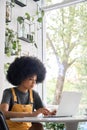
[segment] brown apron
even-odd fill
[[[13,122],[10,120],[6,120],[7,124],[8,124],[9,130],[29,130],[29,128],[33,125],[29,122]],[[24,105],[15,103],[12,108],[11,111],[16,112],[27,112],[32,113],[33,106],[31,105],[33,104]],[[15,93],[15,91],[12,87],[12,93],[14,98],[14,102],[17,102],[17,97]],[[30,89],[30,102],[33,103],[32,89],[31,91]]]

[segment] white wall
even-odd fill
[[[4,70],[3,72],[4,68],[4,50],[5,36],[5,6],[6,0],[0,0],[0,99],[1,99],[3,88],[4,90]]]
[[[0,102],[1,100],[2,94],[4,89],[9,87],[10,85],[10,84],[6,82],[6,79],[4,73],[4,63],[11,62],[13,62],[11,61],[15,58],[11,57],[13,58],[6,57],[4,53],[5,41],[5,29],[6,25],[5,20],[6,7],[5,9],[6,5],[6,0],[0,0]],[[36,12],[37,7],[37,3],[32,0],[28,0],[30,1],[27,0],[27,4],[28,5],[24,7],[18,6],[20,5],[15,4],[15,7],[12,8],[12,21],[8,23],[10,24],[7,26],[15,31],[17,31],[17,17],[20,16],[24,16],[25,12],[27,12],[31,15],[34,15]],[[42,41],[40,36],[41,34],[39,31],[39,38],[36,34],[36,41],[38,45],[38,49],[35,48],[35,46],[29,43],[25,42],[21,40],[20,40],[22,47],[23,50],[24,48],[24,51],[29,51],[30,56],[31,55],[38,56],[41,60],[42,58]],[[43,88],[41,87],[40,87],[41,89]],[[39,90],[41,91],[40,88]],[[38,42],[39,40],[39,44]]]

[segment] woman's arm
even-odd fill
[[[27,112],[15,112],[9,111],[9,105],[7,103],[3,103],[0,105],[0,109],[4,114],[6,118],[10,118],[23,117],[29,116],[32,115]]]
[[[6,103],[4,103],[0,105],[0,110],[3,112],[6,117],[7,118],[11,118],[24,117],[31,117],[36,116],[42,113],[42,114],[47,115],[51,114],[50,113],[50,111],[45,108],[41,108],[36,111],[31,113],[27,112],[15,112],[9,111],[9,105]]]

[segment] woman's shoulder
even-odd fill
[[[12,92],[11,88],[6,88],[5,90],[4,88],[4,93],[12,93]]]
[[[4,89],[4,93],[5,92],[11,91],[11,88],[8,88]]]
[[[3,90],[3,97],[5,98],[13,96],[12,95],[11,88],[7,88]]]

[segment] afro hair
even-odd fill
[[[38,58],[30,56],[29,57],[27,56],[21,56],[23,57],[17,58],[12,62],[14,63],[11,63],[8,69],[6,77],[9,82],[13,85],[20,85],[22,81],[29,77],[32,77],[33,75],[37,75],[37,79],[36,83],[41,83],[45,78],[46,73],[46,69],[44,65]]]

